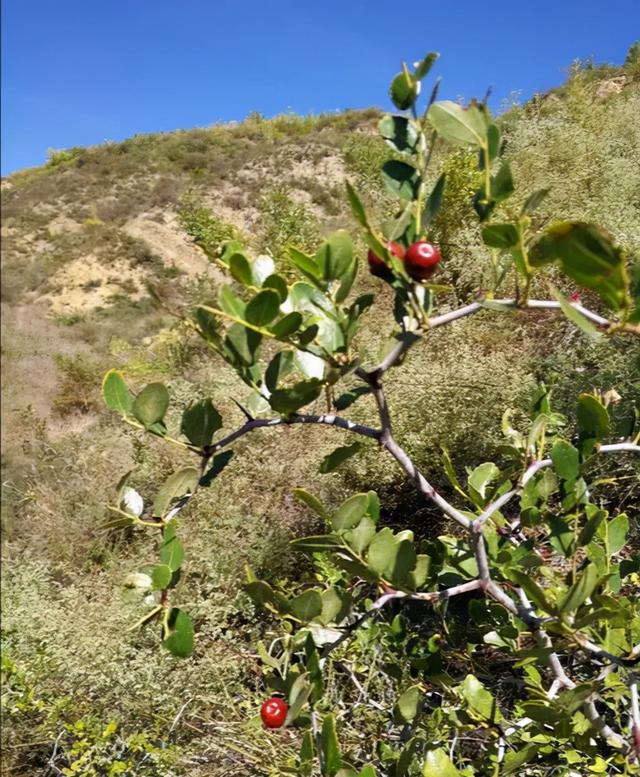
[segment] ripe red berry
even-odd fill
[[[429,279],[434,272],[441,259],[441,255],[437,246],[425,240],[421,240],[412,244],[407,250],[404,260],[406,270],[409,276],[414,280],[421,281]]]
[[[286,719],[288,710],[288,706],[284,700],[275,696],[262,703],[260,711],[262,720],[266,728],[280,728],[284,723]]]
[[[377,255],[370,249],[367,256],[370,272],[375,276],[388,280],[393,277],[393,273],[391,269],[382,258]],[[389,241],[386,246],[391,253],[403,261],[404,255],[404,249],[397,242]]]

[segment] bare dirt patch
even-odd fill
[[[144,283],[146,276],[142,270],[130,266],[125,260],[117,259],[107,266],[95,255],[91,254],[69,263],[52,275],[49,282],[52,290],[39,298],[38,302],[48,302],[52,313],[59,315],[67,315],[73,313],[86,313],[109,304],[114,295],[126,293],[133,301],[144,297]]]

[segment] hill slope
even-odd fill
[[[295,735],[286,733],[275,747],[254,722],[259,678],[251,638],[266,628],[240,590],[244,563],[274,578],[298,564],[285,544],[308,520],[290,498],[290,487],[303,484],[333,501],[351,489],[375,487],[383,495],[388,519],[411,510],[429,532],[441,520],[403,488],[396,473],[383,468],[373,449],[330,477],[317,474],[318,461],[335,446],[335,437],[322,430],[290,430],[241,444],[225,476],[189,513],[189,567],[179,595],[196,617],[198,635],[196,657],[181,663],[157,648],[154,634],[126,632],[139,613],[139,604],[120,582],[140,564],[145,545],[137,535],[107,536],[97,531],[119,476],[133,468],[133,483],[147,499],[180,459],[160,445],[143,445],[101,409],[99,381],[107,367],[119,366],[134,386],[162,378],[180,405],[197,395],[213,397],[230,427],[241,418],[232,398],[244,399],[245,387],[174,319],[153,306],[146,284],[151,282],[170,303],[182,306],[215,294],[220,278],[209,258],[221,240],[238,234],[257,252],[270,252],[278,260],[287,242],[307,247],[338,227],[354,228],[343,193],[343,178],[351,178],[381,219],[390,208],[376,172],[390,153],[374,133],[379,113],[373,109],[315,118],[253,116],[241,124],[163,135],[137,136],[123,143],[54,153],[45,167],[18,173],[3,181],[3,382],[5,638],[8,703],[14,725],[5,734],[11,773],[28,775],[44,769],[58,734],[70,757],[107,765],[119,748],[136,768],[135,774],[266,774],[291,751]],[[640,401],[640,354],[635,344],[616,339],[595,345],[553,316],[543,313],[536,317],[463,321],[416,350],[389,384],[398,435],[437,486],[448,489],[440,474],[440,448],[447,447],[457,468],[482,462],[498,446],[503,409],[524,410],[539,379],[555,383],[559,409],[569,412],[577,391],[615,388],[623,398],[617,410],[622,421]],[[552,190],[541,216],[594,219],[606,227],[631,251],[640,252],[640,80],[632,68],[578,69],[561,89],[509,109],[502,118],[513,173],[532,190],[549,185]],[[452,305],[471,298],[482,285],[482,246],[468,196],[474,189],[473,161],[466,153],[438,150],[451,182],[435,229],[444,254],[443,280],[455,286]],[[616,501],[631,511],[638,505],[637,472],[624,460],[617,471]],[[377,313],[365,348],[373,358],[391,331],[390,317]],[[364,402],[352,416],[366,422],[374,410]],[[364,289],[378,284],[368,276],[358,281]],[[104,734],[111,719],[120,727]]]

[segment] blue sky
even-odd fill
[[[575,59],[593,56],[597,62],[621,63],[634,39],[640,37],[640,0],[492,0],[456,0],[391,2],[387,0],[4,0],[2,7],[2,173],[44,162],[47,150],[123,139],[136,133],[166,131],[243,118],[254,109],[268,116],[290,110],[303,113],[376,105],[388,108],[387,85],[403,59],[414,61],[431,49],[442,53],[436,72],[443,77],[441,98],[482,96],[490,84],[494,109],[514,91],[524,98],[562,82],[565,68]]]

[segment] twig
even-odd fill
[[[186,701],[182,706],[174,718],[172,722],[171,726],[167,735],[167,739],[170,739],[172,733],[180,719],[183,713],[186,708],[193,700],[192,698]]]

